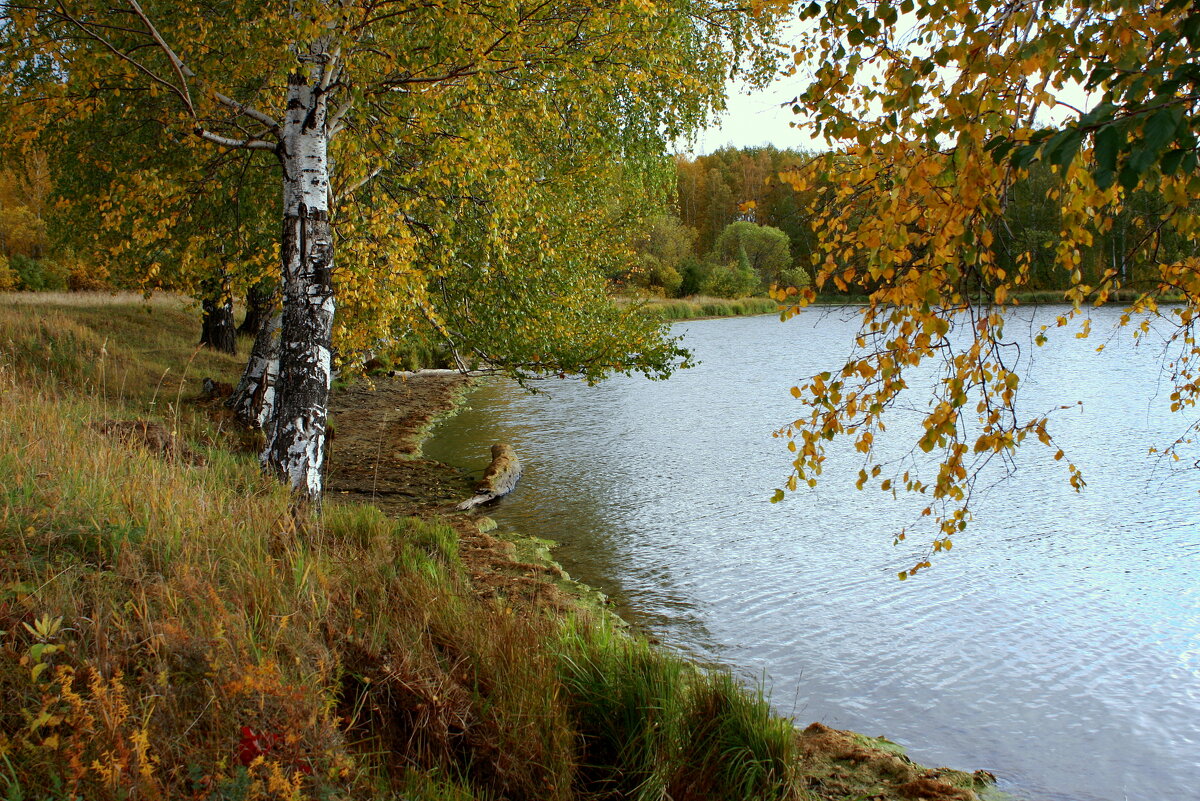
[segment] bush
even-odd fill
[[[700,283],[701,293],[723,298],[742,298],[755,294],[760,288],[759,278],[755,271],[743,265],[735,263],[723,265],[713,265]]]
[[[788,268],[780,271],[778,285],[784,287],[792,286],[790,287],[802,288],[810,285],[811,279],[807,271],[802,268]]]
[[[11,291],[17,288],[18,282],[18,275],[11,267],[7,258],[0,254],[0,291]]]
[[[651,273],[650,281],[653,286],[661,287],[665,297],[677,297],[683,281],[683,276],[675,267],[665,264],[659,264]]]
[[[679,271],[671,265],[650,254],[639,254],[635,268],[630,273],[631,282],[642,288],[665,297],[676,297],[684,278]]]
[[[104,267],[86,262],[74,256],[69,256],[63,260],[68,288],[72,291],[98,291],[111,288],[108,271]]]
[[[47,259],[38,260],[19,254],[12,257],[10,266],[17,276],[17,288],[26,291],[60,291],[68,288],[67,271],[54,261]]]
[[[747,267],[753,269],[764,283],[769,284],[779,280],[780,274],[791,266],[790,241],[786,233],[777,228],[759,225],[746,221],[736,221],[728,225],[721,233],[714,244],[713,251],[709,258],[715,263],[726,263],[736,260],[745,262]]]
[[[701,285],[708,273],[708,267],[698,259],[693,256],[689,256],[682,261],[680,268],[682,279],[678,292],[680,298],[701,293]]]

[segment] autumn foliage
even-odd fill
[[[963,4],[946,0],[810,5],[805,13],[810,25],[795,49],[796,74],[808,77],[794,103],[797,114],[837,148],[783,175],[797,192],[808,193],[816,238],[814,289],[778,294],[791,317],[827,287],[868,296],[854,351],[844,364],[812,377],[792,391],[806,410],[779,432],[795,455],[788,489],[817,480],[832,439],[847,437],[863,458],[858,485],[925,495],[932,532],[928,553],[949,549],[971,518],[971,491],[985,468],[1011,465],[1014,449],[1031,438],[1044,444],[1077,491],[1085,485],[1081,472],[1054,442],[1052,421],[1042,410],[1029,414],[1019,404],[1021,380],[1008,311],[1037,278],[1065,288],[1058,328],[1080,319],[1082,336],[1089,332],[1085,310],[1124,297],[1130,305],[1121,320],[1137,338],[1153,326],[1165,331],[1174,409],[1195,403],[1197,350],[1192,333],[1198,311],[1196,107],[1194,51],[1200,18],[1189,2],[1134,8],[1122,3]],[[926,363],[936,374],[910,458],[883,465],[874,447],[888,414]],[[1055,213],[1055,228],[1033,241],[1013,239],[1004,218],[1014,195],[1035,172]],[[1146,193],[1157,199],[1154,214],[1135,217],[1118,253],[1098,253],[1094,244],[1117,224],[1130,226],[1129,207]],[[1090,110],[1076,106],[1081,84],[1100,96]],[[931,564],[927,556],[899,575],[903,578]],[[1026,346],[1048,342],[1044,325]],[[1185,434],[1169,452],[1191,441]]]

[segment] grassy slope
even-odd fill
[[[839,786],[862,754],[824,759],[822,772],[802,777],[797,733],[726,676],[710,675],[592,620],[562,619],[477,598],[460,563],[453,529],[434,521],[391,520],[372,507],[329,505],[322,519],[300,526],[291,521],[286,494],[259,473],[251,455],[236,452],[243,437],[213,408],[195,403],[203,375],[231,382],[240,361],[194,349],[194,316],[179,304],[7,305],[0,301],[0,693],[0,791],[6,799],[255,798],[454,799],[711,799],[851,797],[881,789],[874,775]],[[192,453],[131,446],[100,431],[102,420],[154,420],[192,444]]]

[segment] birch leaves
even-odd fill
[[[1119,289],[1129,306],[1126,323],[1155,318],[1165,325],[1177,404],[1195,396],[1197,352],[1193,335],[1200,286],[1197,235],[1197,44],[1200,40],[1200,13],[1184,0],[1153,6],[1113,2],[962,3],[957,0],[884,0],[878,3],[809,5],[809,24],[795,50],[796,72],[810,78],[794,109],[837,149],[784,176],[795,188],[810,191],[819,245],[815,289],[779,294],[791,316],[824,289],[866,295],[860,335],[844,365],[795,388],[805,413],[779,431],[796,453],[789,487],[816,480],[832,439],[847,437],[865,461],[858,485],[925,495],[932,533],[928,550],[902,577],[929,566],[929,555],[947,549],[968,523],[975,478],[993,460],[1010,467],[1015,448],[1033,438],[1064,464],[1065,479],[1078,491],[1085,481],[1054,441],[1049,415],[1021,410],[1016,352],[1046,343],[1045,330],[1022,337],[1007,329],[1018,294],[1029,287],[1034,261],[1049,261],[1068,286],[1058,327],[1067,325],[1087,306],[1112,302]],[[883,465],[874,448],[886,411],[896,406],[915,374],[937,373],[911,453],[936,455],[936,466],[917,473],[918,458]],[[1053,178],[1047,192],[1062,221],[1050,242],[1017,242],[1003,223],[1004,208],[1035,162]],[[1129,206],[1149,196],[1157,210],[1132,229],[1122,253],[1102,254],[1095,245]],[[1180,300],[1182,306],[1159,309],[1162,299]]]
[[[202,4],[124,0],[15,0],[0,6],[0,75],[18,76],[0,88],[0,121],[20,140],[56,153],[92,151],[88,169],[122,177],[98,182],[119,188],[130,171],[155,176],[138,186],[179,188],[182,172],[209,176],[189,183],[199,209],[229,204],[233,186],[206,169],[204,151],[252,156],[251,169],[274,170],[286,231],[274,251],[285,286],[276,420],[264,461],[308,500],[319,498],[326,395],[335,349],[347,358],[386,347],[414,323],[461,340],[472,321],[489,317],[459,313],[451,283],[483,289],[469,293],[477,306],[491,303],[486,276],[504,274],[517,290],[553,275],[552,291],[531,291],[505,305],[532,320],[541,312],[554,322],[541,338],[523,331],[487,342],[501,353],[480,353],[502,367],[538,364],[541,371],[582,372],[591,380],[613,370],[669,371],[680,354],[664,336],[601,302],[597,273],[578,258],[548,262],[556,241],[595,243],[613,256],[614,237],[592,236],[587,227],[610,214],[561,214],[597,176],[621,175],[646,203],[662,193],[647,177],[664,156],[665,139],[696,129],[722,101],[725,76],[737,71],[761,78],[774,67],[777,3],[755,15],[713,0],[600,4],[459,1],[409,5],[391,0],[218,0]],[[194,245],[188,237],[169,238],[188,217],[160,217],[164,227],[152,238],[182,262]],[[105,215],[139,224],[137,206],[112,195]],[[344,299],[353,326],[338,325],[335,310]]]

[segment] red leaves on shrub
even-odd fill
[[[241,736],[238,746],[238,760],[241,765],[248,766],[259,756],[265,756],[282,738],[277,733],[256,733],[250,726],[242,726],[241,731]]]
[[[283,744],[283,736],[277,733],[255,732],[250,726],[242,726],[237,751],[237,758],[240,765],[249,766],[256,759],[261,756],[267,756],[277,746]],[[296,762],[295,769],[306,775],[311,775],[313,771],[311,764],[307,760],[301,759]]]

